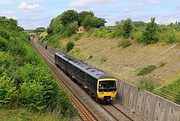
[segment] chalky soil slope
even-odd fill
[[[87,63],[97,68],[105,71],[113,75],[118,78],[129,82],[135,84],[140,80],[149,79],[153,80],[153,81],[159,85],[162,85],[176,79],[180,77],[180,44],[178,43],[172,44],[168,44],[158,43],[149,45],[145,45],[137,43],[134,43],[130,46],[125,48],[119,47],[118,46],[118,41],[115,39],[102,39],[82,37],[80,40],[76,41],[75,46],[75,48],[69,53],[79,59],[83,60]],[[150,65],[155,65],[157,68],[153,71],[143,76],[137,76],[137,74],[141,68],[143,68],[148,66]],[[91,56],[93,57],[88,59],[87,58]]]

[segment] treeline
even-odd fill
[[[92,28],[98,28],[105,25],[106,22],[105,19],[96,17],[93,12],[81,11],[83,12],[78,13],[77,11],[71,10],[67,10],[60,15],[53,19],[52,20],[49,27],[47,31],[49,35],[55,34],[57,33],[62,35],[63,36],[67,37],[73,35],[71,34],[76,34],[76,32],[79,26],[83,26],[84,27],[88,30]]]
[[[180,22],[176,22],[175,24],[163,25],[157,24],[155,20],[155,18],[151,18],[151,21],[148,23],[146,23],[142,21],[132,21],[129,17],[127,20],[123,20],[116,22],[116,25],[112,27],[103,27],[96,29],[94,29],[88,32],[90,37],[91,36],[102,38],[115,38],[123,40],[122,42],[121,40],[120,46],[124,46],[125,47],[132,44],[133,41],[141,43],[150,44],[158,42],[158,41],[168,43],[172,43],[177,42],[180,40],[178,39],[180,36]]]
[[[45,112],[56,112],[54,111],[60,112],[60,115],[65,116],[72,116],[76,114],[76,110],[73,105],[69,97],[69,95],[59,88],[54,80],[52,74],[48,70],[44,63],[36,53],[30,44],[29,40],[29,36],[24,32],[22,28],[17,26],[17,21],[12,19],[8,19],[4,17],[0,17],[0,63],[0,108],[10,109],[23,108],[27,109],[31,111],[40,112],[38,111]]]
[[[172,43],[179,42],[180,34],[180,22],[172,23],[168,25],[165,25],[157,24],[155,18],[151,18],[150,22],[146,23],[142,21],[133,21],[129,18],[125,20],[117,21],[115,25],[116,26],[105,26],[106,21],[105,19],[96,17],[93,12],[83,11],[78,13],[77,11],[71,10],[67,10],[55,18],[51,20],[51,22],[47,30],[47,34],[43,34],[39,39],[46,43],[58,48],[59,43],[60,41],[59,40],[70,37],[75,36],[73,41],[69,42],[72,46],[68,45],[65,46],[67,47],[62,49],[67,52],[71,51],[67,48],[75,46],[71,44],[76,40],[80,39],[81,35],[88,35],[88,37],[109,38],[115,38],[119,40],[119,47],[127,47],[134,43],[135,42],[146,44],[152,44],[158,42]],[[77,34],[77,30],[79,26],[83,26],[85,29],[85,34]]]

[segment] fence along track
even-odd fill
[[[77,107],[79,111],[80,114],[79,115],[81,119],[81,120],[86,121],[98,121],[96,117],[90,112],[88,108],[86,108],[86,107],[78,98],[71,90],[62,80],[61,77],[56,73],[58,72],[55,72],[52,66],[50,65],[55,63],[54,62],[51,57],[50,59],[49,56],[46,52],[45,53],[41,46],[39,49],[38,47],[35,43],[33,39],[32,41],[32,44],[37,51],[39,53],[40,53],[43,58],[47,64],[54,73],[56,77],[59,81],[59,82],[63,88],[69,91],[71,95],[71,97],[74,103]]]

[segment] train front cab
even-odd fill
[[[97,96],[99,100],[100,98],[100,100],[109,102],[115,99],[116,97],[117,92],[116,85],[116,79],[110,78],[107,78],[103,79],[99,79],[97,83]]]

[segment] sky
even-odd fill
[[[156,22],[160,24],[168,24],[172,22],[179,21],[180,21],[180,0],[0,0],[0,16],[4,16],[18,20],[18,25],[23,27],[26,29],[34,29],[41,26],[48,27],[51,20],[53,18],[59,15],[63,12],[69,9],[79,11],[77,12],[84,11],[90,11],[94,12],[97,17],[105,18],[107,22],[106,26],[107,25],[115,25],[115,22],[118,21],[125,19],[130,18],[133,20],[139,20],[143,21],[148,22],[150,21],[151,17],[156,17]]]

